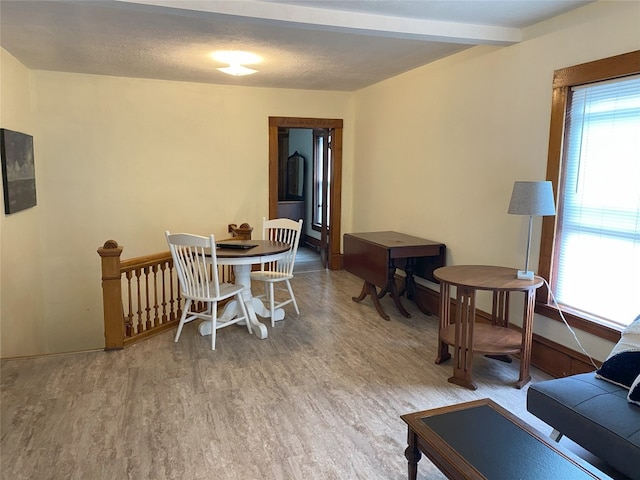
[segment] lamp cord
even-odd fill
[[[542,278],[551,296],[553,303],[557,309],[560,316],[566,326],[571,333],[577,344],[581,350],[589,359],[594,368],[598,370],[598,367],[591,356],[583,346],[579,340],[575,332],[571,327],[566,320],[560,307],[547,280],[542,277],[539,278]]]

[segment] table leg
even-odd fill
[[[365,299],[368,293],[368,292],[367,281],[363,282],[363,286],[360,294],[356,297],[352,297],[353,302],[358,302],[358,303]]]
[[[475,290],[467,287],[457,286],[457,307],[455,329],[454,363],[453,376],[448,379],[449,382],[474,390],[478,388],[472,380],[473,348],[473,335],[475,320],[475,313],[476,309],[475,300]]]
[[[441,340],[441,333],[450,323],[450,285],[443,281],[440,284],[440,310],[438,342],[438,352],[435,363],[439,364],[451,358],[448,345]]]
[[[387,285],[383,288],[382,288],[378,294],[378,299],[383,298],[388,292],[396,305],[396,307],[401,314],[408,318],[411,318],[411,315],[404,306],[400,300],[403,292],[399,291],[395,281],[396,273],[396,269],[394,261],[390,260],[388,268],[387,279]]]
[[[387,285],[385,290],[390,292],[392,298],[397,308],[401,314],[407,318],[411,318],[411,315],[405,308],[402,304],[400,298],[401,294],[398,289],[395,280],[395,274],[396,268],[395,263],[393,259],[391,259],[388,266]]]
[[[385,287],[380,289],[378,296],[379,299],[383,298],[387,293],[393,294],[392,288],[392,284],[395,284],[394,280],[395,278],[395,273],[396,267],[393,259],[389,259],[387,267],[387,281]],[[402,295],[402,292],[399,293]]]
[[[226,304],[222,312],[218,317],[218,322],[223,323],[237,316],[241,316],[243,313],[239,306],[237,301],[233,299]],[[211,321],[205,320],[198,326],[199,333],[203,336],[210,335],[212,332],[212,325]],[[249,323],[248,328],[250,333],[252,333],[251,326]],[[242,325],[242,322],[238,323]]]
[[[405,288],[400,293],[401,297],[406,290],[408,300],[413,300],[420,311],[425,314],[432,316],[433,314],[429,309],[425,307],[417,293],[416,283],[414,277],[416,258],[412,257],[406,259],[404,270],[405,272]]]
[[[256,315],[256,310],[254,306],[258,301],[257,305],[264,307],[259,299],[254,299],[251,292],[251,282],[250,277],[251,265],[234,265],[235,283],[245,287],[241,293],[248,315],[248,327],[250,332],[255,333],[258,338],[263,339],[267,338],[268,334],[266,326],[259,322]],[[240,314],[238,306],[235,299],[226,305],[220,318],[221,320],[228,319]],[[212,325],[210,321],[205,321],[200,324],[199,329],[200,335],[210,335],[212,330]]]
[[[407,318],[411,318],[411,314],[405,309],[400,300],[400,296],[394,279],[389,279],[389,285],[391,292],[391,296],[396,306],[402,315]]]
[[[407,318],[411,318],[411,314],[405,309],[400,300],[401,294],[403,293],[399,291],[395,282],[395,273],[396,269],[395,264],[392,259],[388,267],[387,284],[384,289],[383,289],[378,293],[377,298],[380,299],[384,297],[388,293],[390,294],[396,306],[402,315]]]
[[[529,370],[531,358],[532,331],[535,303],[535,289],[529,289],[525,294],[525,300],[522,333],[522,348],[520,357],[520,376],[516,386],[520,388],[524,387],[531,379]]]
[[[507,328],[509,327],[509,306],[510,292],[506,291],[494,291],[493,294],[492,319],[492,324],[495,325]]]
[[[492,317],[491,320],[493,325],[508,328],[509,326],[509,291],[493,291]],[[487,354],[485,357],[508,363],[512,363],[512,359],[508,354],[498,355]]]
[[[417,437],[416,433],[412,431],[410,426],[408,429],[408,446],[405,450],[404,454],[408,462],[408,480],[417,480],[417,467],[418,463],[421,458],[421,453],[417,446]]]
[[[252,297],[252,303],[255,313],[260,316],[264,318],[270,318],[271,314],[269,308],[267,308],[262,300],[256,297]],[[274,321],[282,321],[285,317],[285,312],[283,308],[276,308],[274,311]]]
[[[241,294],[245,304],[249,318],[249,324],[251,331],[255,333],[258,338],[263,339],[267,338],[268,335],[266,326],[259,322],[256,316],[256,310],[254,307],[254,299],[251,290],[251,278],[250,280],[251,265],[247,264],[245,265],[234,265],[235,284],[243,285],[244,288]],[[262,303],[258,300],[261,306]]]
[[[375,285],[365,281],[363,285],[362,291],[358,297],[352,297],[353,302],[361,302],[368,294],[372,299],[372,301],[379,315],[385,320],[390,321],[390,317],[385,313],[379,301],[378,294]]]

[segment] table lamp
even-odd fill
[[[527,245],[525,268],[517,272],[517,278],[523,280],[533,280],[534,275],[533,271],[529,271],[529,259],[533,220],[533,216],[544,216],[555,215],[555,208],[551,181],[515,181],[509,207],[508,214],[529,215],[529,227]]]

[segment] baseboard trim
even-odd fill
[[[308,235],[304,234],[301,239],[301,243],[306,246],[312,248],[316,249],[318,252],[320,248],[320,240]]]

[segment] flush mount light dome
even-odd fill
[[[258,63],[262,61],[261,57],[251,52],[241,51],[218,51],[211,54],[211,57],[218,62],[230,64],[228,65],[230,66],[218,68],[218,70],[231,75],[239,76],[252,74],[258,71],[244,66]]]
[[[257,70],[251,69],[242,65],[236,64],[231,64],[227,67],[216,68],[217,70],[235,76],[240,76],[249,75],[257,72]]]

